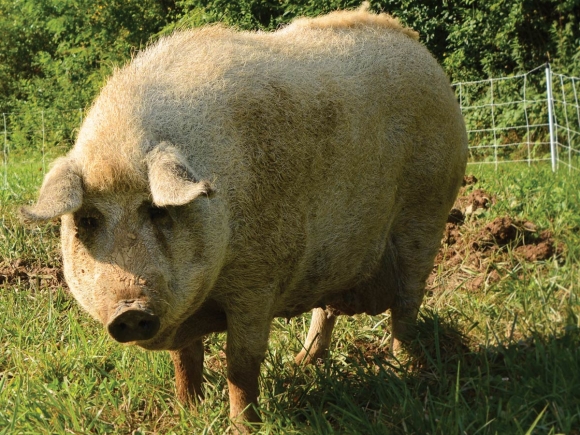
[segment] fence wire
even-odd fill
[[[453,84],[466,124],[469,141],[469,164],[492,164],[496,166],[507,163],[524,162],[529,165],[535,162],[552,161],[554,171],[560,167],[567,168],[569,172],[580,172],[580,78],[553,73],[547,63],[524,74]],[[2,138],[3,142],[2,165],[2,189],[9,189],[9,177],[12,155],[32,150],[41,156],[43,174],[46,170],[47,151],[51,150],[50,157],[63,153],[72,146],[83,119],[83,109],[61,110],[45,110],[34,112],[20,112],[2,113]]]
[[[453,84],[467,126],[470,154],[469,163],[490,164],[497,166],[503,163],[552,161],[553,169],[563,166],[570,171],[580,171],[580,110],[578,101],[580,79],[553,73],[548,64],[519,75]]]

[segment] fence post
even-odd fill
[[[46,174],[45,155],[45,125],[44,114],[44,110],[41,111],[42,131],[42,170],[44,176]]]
[[[3,157],[4,175],[4,189],[8,188],[7,174],[8,166],[8,152],[7,131],[6,114],[4,113],[3,112],[4,137]]]
[[[495,118],[494,101],[494,97],[493,78],[489,78],[490,86],[490,101],[492,121],[492,125],[494,145],[494,153],[495,169],[497,172],[499,163],[498,156],[498,147],[497,134]]]
[[[552,167],[552,171],[556,173],[557,165],[557,152],[553,111],[552,81],[552,75],[550,65],[548,62],[545,69],[546,75],[547,98],[548,110],[548,117],[550,142],[550,146]]]

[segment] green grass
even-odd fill
[[[580,434],[580,176],[563,171],[553,175],[548,165],[502,165],[496,173],[492,167],[467,167],[480,181],[473,188],[483,189],[496,197],[495,205],[465,222],[464,235],[501,215],[534,222],[540,229],[550,229],[563,251],[561,258],[529,263],[508,246],[501,249],[481,269],[465,263],[451,270],[439,265],[434,285],[429,288],[420,318],[418,338],[396,359],[388,358],[389,315],[339,317],[329,359],[314,367],[295,366],[293,358],[306,334],[308,315],[289,321],[275,320],[261,378],[261,410],[264,422],[260,434]],[[103,328],[80,310],[65,288],[49,276],[44,276],[41,267],[60,267],[56,222],[37,228],[23,228],[16,217],[17,205],[33,200],[42,176],[37,159],[11,165],[9,190],[0,191],[0,256],[4,271],[19,259],[33,277],[21,276],[0,282],[0,434],[87,433],[149,434],[154,433],[195,433],[222,434],[229,429],[223,333],[206,338],[206,400],[195,410],[183,408],[174,397],[173,370],[168,354],[119,345],[110,340]],[[463,278],[482,276],[484,284],[470,289]],[[487,279],[493,270],[499,279]]]

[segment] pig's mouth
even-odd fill
[[[160,318],[140,300],[127,300],[119,302],[115,312],[109,321],[107,329],[112,338],[121,343],[138,342],[150,340],[155,337],[160,328]]]

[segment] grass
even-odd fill
[[[461,238],[476,237],[488,221],[503,216],[534,223],[541,230],[549,229],[562,250],[560,256],[533,262],[524,260],[514,246],[493,247],[477,264],[466,259],[451,266],[441,262],[435,269],[419,320],[418,337],[396,360],[388,356],[389,315],[339,317],[329,358],[314,367],[296,366],[292,360],[306,334],[308,314],[290,321],[274,320],[268,354],[262,370],[260,403],[264,422],[260,434],[580,434],[580,176],[562,171],[554,175],[546,164],[501,166],[497,172],[491,167],[467,167],[480,180],[463,194],[482,188],[496,199],[494,204],[467,218],[461,230]],[[13,163],[8,174],[10,189],[0,191],[0,259],[0,376],[0,434],[104,433],[131,434],[172,433],[222,434],[229,430],[223,333],[206,338],[206,399],[196,410],[183,408],[174,397],[173,370],[168,354],[122,346],[109,339],[103,328],[80,310],[59,279],[58,223],[54,222],[38,228],[23,228],[16,217],[16,206],[32,200],[43,176],[37,159]]]

